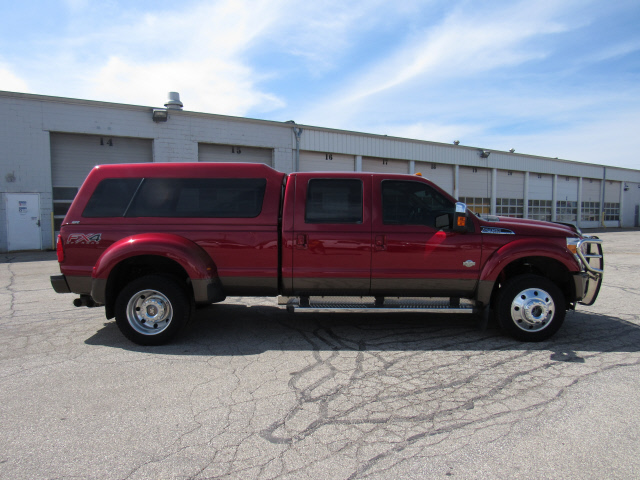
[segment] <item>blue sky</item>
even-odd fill
[[[516,152],[639,169],[640,144],[640,2],[636,0],[478,1],[448,0],[398,1],[372,0],[302,2],[298,0],[141,1],[87,0],[45,1],[23,0],[3,9],[3,26],[0,30],[0,90],[155,106],[164,104],[168,91],[179,91],[186,110],[282,121],[294,119],[297,123],[449,143],[459,139],[461,144],[505,151],[514,147]]]

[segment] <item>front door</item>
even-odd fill
[[[292,286],[295,295],[368,295],[370,287],[371,249],[371,215],[370,211],[371,187],[371,175],[355,173],[349,174],[332,174],[324,178],[316,174],[297,173],[296,178],[296,206],[294,218]]]
[[[429,184],[420,180],[381,179],[376,177],[373,186],[374,210],[380,213],[373,219],[372,291],[373,295],[434,297],[443,296],[470,296],[476,288],[481,264],[481,239],[478,232],[453,232],[452,225],[455,203]]]
[[[37,250],[41,249],[40,204],[40,198],[39,194],[21,194],[7,193],[5,196],[5,201],[7,225],[8,251],[27,250]]]

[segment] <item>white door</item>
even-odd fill
[[[25,250],[41,250],[40,204],[39,199],[39,194],[13,194],[5,193],[6,205],[7,231],[8,243],[8,251]]]

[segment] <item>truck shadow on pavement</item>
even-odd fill
[[[84,343],[91,345],[100,345],[134,351],[174,355],[231,356],[256,355],[269,351],[501,351],[552,351],[551,360],[580,363],[584,361],[576,352],[640,352],[640,326],[616,317],[585,312],[569,312],[561,330],[548,341],[537,343],[523,343],[506,336],[495,324],[490,323],[486,329],[481,329],[479,317],[470,315],[427,315],[415,313],[302,313],[290,314],[275,306],[259,305],[217,304],[198,310],[190,326],[171,344],[154,347],[137,346],[122,336],[114,321],[109,321]]]

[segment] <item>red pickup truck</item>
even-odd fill
[[[279,296],[279,304],[290,310],[365,310],[373,312],[410,311],[494,314],[505,331],[524,342],[548,339],[562,326],[566,311],[579,303],[590,305],[596,300],[604,273],[601,240],[584,235],[573,225],[500,217],[478,217],[440,188],[421,176],[356,172],[282,173],[262,164],[170,163],[95,166],[79,191],[64,220],[56,247],[62,275],[50,277],[55,292],[79,294],[75,306],[105,306],[106,318],[113,318],[124,335],[136,343],[148,345],[169,342],[188,322],[196,305],[223,301],[226,296]]]

